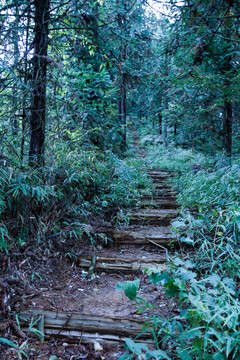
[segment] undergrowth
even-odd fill
[[[179,241],[180,251],[173,258],[169,258],[169,268],[165,271],[149,271],[149,281],[163,286],[166,296],[175,297],[179,304],[180,312],[178,316],[174,315],[169,319],[157,317],[150,319],[146,326],[151,329],[156,347],[155,352],[149,350],[146,344],[141,344],[127,340],[126,345],[129,350],[129,355],[123,355],[120,359],[170,359],[193,360],[240,360],[240,334],[239,330],[240,310],[240,273],[239,269],[240,257],[240,201],[239,184],[240,166],[236,159],[230,167],[228,159],[221,155],[216,158],[211,158],[190,150],[176,148],[166,149],[161,145],[149,145],[148,147],[147,165],[152,167],[175,172],[176,176],[172,180],[179,192],[178,200],[182,207],[181,216],[173,222],[172,227]]]
[[[0,165],[0,212],[1,216],[0,229],[0,251],[25,244],[34,237],[38,242],[54,234],[60,234],[66,236],[70,233],[80,240],[84,224],[88,224],[93,220],[111,221],[119,208],[136,204],[139,197],[139,189],[147,186],[149,182],[146,175],[142,173],[139,161],[134,158],[130,160],[119,158],[110,151],[101,152],[93,149],[88,151],[80,149],[75,149],[69,152],[64,148],[59,148],[54,150],[55,154],[44,168],[35,170],[26,166],[21,166],[13,161]]]

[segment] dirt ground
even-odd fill
[[[167,317],[178,312],[176,300],[165,298],[161,286],[151,284],[147,281],[148,276],[139,271],[139,277],[141,281],[141,288],[138,295],[152,306],[146,307],[144,302],[140,302],[140,306],[144,311],[140,313],[136,301],[130,301],[125,295],[123,291],[117,292],[116,285],[120,282],[136,279],[136,275],[132,274],[113,273],[89,271],[78,266],[76,250],[72,248],[71,252],[63,253],[59,252],[46,255],[39,254],[31,249],[25,249],[18,254],[1,255],[0,268],[0,288],[1,302],[0,325],[0,336],[8,338],[16,344],[16,349],[11,348],[7,345],[0,344],[0,360],[21,359],[20,345],[22,345],[22,351],[26,353],[29,359],[102,359],[111,360],[118,359],[124,351],[123,345],[105,345],[103,351],[94,351],[94,345],[71,344],[66,340],[41,342],[35,339],[28,338],[16,329],[16,314],[23,308],[34,308],[57,311],[65,311],[84,314],[138,319],[150,317],[155,314],[161,317]],[[134,258],[139,257],[159,259],[160,267],[166,258],[164,250],[145,246],[137,247],[122,244],[121,249],[105,248],[100,245],[87,250],[85,245],[80,252],[97,256],[122,257]],[[10,323],[7,327],[6,318]]]

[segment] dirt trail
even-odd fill
[[[109,248],[100,247],[90,249],[78,257],[76,265],[70,265],[53,259],[46,264],[46,273],[49,269],[45,282],[40,283],[39,294],[30,300],[26,299],[26,305],[21,311],[22,317],[28,321],[40,319],[40,329],[44,329],[45,338],[61,338],[70,343],[93,343],[106,344],[108,350],[103,350],[104,359],[117,359],[121,352],[116,344],[122,344],[125,337],[134,337],[140,334],[143,323],[150,316],[157,314],[161,316],[170,316],[175,310],[174,300],[165,300],[161,286],[149,284],[145,275],[141,273],[144,268],[165,268],[166,256],[165,248],[176,240],[171,232],[170,223],[177,215],[176,193],[169,182],[170,173],[166,172],[148,169],[147,173],[153,180],[155,188],[151,196],[143,196],[139,209],[127,209],[126,214],[129,219],[129,225],[116,228],[105,234],[112,237],[113,245]],[[120,282],[134,280],[136,276],[140,276],[141,284],[139,296],[155,306],[147,308],[143,313],[139,314],[137,305],[128,299],[123,292],[117,292],[116,285]],[[134,134],[133,146],[138,146],[138,137]],[[150,338],[149,334],[145,334],[140,341],[146,341]],[[29,329],[28,323],[23,321],[22,325],[25,330]],[[145,155],[140,149],[140,157]]]

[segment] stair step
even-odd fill
[[[165,189],[168,191],[174,191],[172,185],[168,183],[154,183],[154,188],[158,190]]]
[[[164,179],[175,176],[175,174],[171,172],[163,171],[157,171],[151,170],[147,170],[147,173],[150,177],[155,178]]]
[[[166,259],[153,257],[152,259],[147,258],[143,256],[143,257],[137,259],[129,258],[106,257],[91,255],[89,256],[82,256],[78,258],[78,265],[81,267],[88,268],[92,267],[93,269],[102,271],[107,272],[118,272],[130,274],[134,273],[138,273],[145,269],[150,268],[159,268],[164,269],[167,267],[162,264],[167,261]]]
[[[143,198],[140,203],[140,207],[152,207],[159,208],[172,209],[176,209],[180,206],[175,202],[177,201],[167,198],[154,198],[148,197],[150,198]]]
[[[129,223],[132,224],[139,224],[137,223],[144,224],[156,225],[165,224],[169,224],[177,215],[177,211],[173,209],[141,209],[139,210],[134,211],[130,211],[126,214],[128,215],[130,220]]]
[[[167,198],[172,197],[176,197],[177,195],[177,191],[172,189],[160,188],[156,188],[155,190],[154,188],[154,192],[159,198],[160,196],[163,197]]]
[[[51,311],[34,308],[22,309],[20,313],[22,327],[23,331],[29,332],[29,327],[25,325],[28,324],[33,323],[39,319],[42,319],[44,328],[44,335],[48,338],[66,338],[72,342],[92,343],[95,342],[105,343],[118,342],[125,342],[123,337],[134,337],[140,335],[144,324],[144,320],[115,317],[109,317],[89,315],[78,313],[59,311]],[[140,336],[139,341],[149,339],[151,338],[150,332],[146,332]]]
[[[134,227],[129,226],[129,228],[120,229],[112,232],[112,236],[116,244],[144,245],[148,245],[152,244],[152,242],[166,246],[173,242],[177,240],[176,236],[172,232],[169,226],[154,227],[144,226],[139,226],[139,229],[135,229]]]

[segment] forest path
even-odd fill
[[[61,338],[74,343],[98,343],[110,346],[111,350],[106,357],[106,350],[104,354],[106,359],[115,359],[114,354],[118,354],[112,344],[124,344],[124,336],[133,338],[141,333],[142,326],[147,319],[155,314],[162,317],[169,316],[176,311],[174,300],[164,298],[162,287],[148,283],[147,278],[141,271],[147,268],[165,268],[166,256],[166,248],[176,240],[171,231],[170,223],[177,215],[176,193],[172,188],[169,178],[172,174],[158,170],[146,169],[148,175],[152,178],[154,185],[154,191],[152,195],[142,196],[140,205],[138,209],[127,209],[124,214],[128,220],[128,225],[118,227],[105,234],[113,240],[111,248],[98,247],[86,250],[83,255],[78,256],[78,266],[70,269],[59,264],[54,263],[54,273],[52,279],[52,286],[40,289],[42,294],[36,297],[21,312],[21,316],[28,321],[40,319],[40,329],[44,330],[44,338]],[[117,292],[116,284],[134,280],[137,274],[141,281],[141,286],[138,296],[144,299],[145,303],[154,305],[154,307],[147,307],[143,313],[139,313],[135,302],[130,301],[125,295],[123,291]],[[147,332],[138,339],[142,342],[150,340],[151,334]],[[135,135],[133,146],[138,148],[138,141]],[[22,322],[23,327],[27,332],[28,326],[25,322]],[[140,149],[140,156],[144,155]]]

